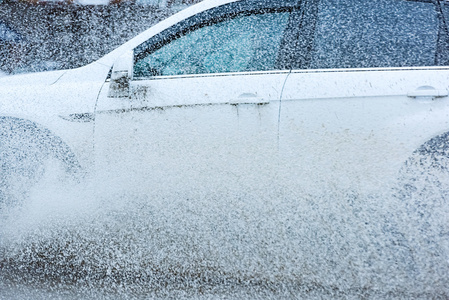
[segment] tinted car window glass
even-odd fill
[[[321,0],[318,9],[318,15],[310,64],[310,68],[356,68],[379,67],[431,66],[436,65],[438,35],[440,30],[437,10],[434,3],[425,2],[398,0],[378,0],[374,1],[358,0]]]
[[[138,60],[135,65],[134,72],[135,77],[161,76],[216,73],[252,71],[262,71],[274,69],[278,51],[283,33],[288,22],[289,12],[281,13],[267,13],[258,15],[240,16],[233,19],[214,24],[197,29],[167,44],[150,54]]]

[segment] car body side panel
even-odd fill
[[[107,97],[107,85],[100,95],[101,102],[109,104],[98,106],[96,118],[95,142],[97,170],[114,183],[115,187],[129,189],[147,194],[149,190],[162,189],[168,190],[204,189],[210,192],[219,187],[237,188],[242,184],[267,182],[256,178],[268,178],[270,162],[277,153],[276,135],[278,122],[278,109],[281,90],[288,72],[276,74],[204,76],[172,79],[157,79],[133,83],[136,93],[126,107],[126,100]],[[110,110],[115,100],[117,110]]]
[[[301,177],[310,178],[314,183],[323,180],[343,188],[348,188],[355,184],[362,188],[374,190],[394,182],[403,162],[421,145],[433,137],[449,130],[449,97],[407,97],[417,91],[431,93],[438,91],[446,95],[449,88],[449,70],[442,68],[426,69],[369,70],[349,70],[342,72],[337,70],[303,71],[292,72],[286,83],[281,103],[280,138],[280,155],[284,157],[286,162],[295,166]]]

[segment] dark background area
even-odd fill
[[[20,41],[0,43],[0,70],[7,73],[31,72],[79,67],[96,60],[159,21],[178,11],[181,7],[164,7],[144,6],[127,3],[107,5],[87,6],[63,4],[42,4],[38,5],[21,2],[0,3],[0,22],[5,24],[21,36]]]

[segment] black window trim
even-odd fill
[[[449,3],[440,0],[436,0],[437,12],[439,19],[439,30],[438,35],[437,48],[435,60],[435,64],[438,66],[449,66],[449,32],[448,21],[443,11],[443,5],[449,6]]]
[[[318,12],[318,8],[319,0],[301,0],[293,12],[286,29],[281,45],[276,64],[278,68],[291,70],[300,69],[305,69],[311,59],[313,41],[312,37],[314,36]]]
[[[137,61],[159,49],[170,42],[183,36],[187,33],[200,28],[232,19],[236,17],[279,12],[290,12],[292,13],[288,22],[291,23],[291,18],[293,14],[298,7],[298,4],[304,0],[289,0],[285,1],[273,0],[266,1],[254,0],[252,1],[246,1],[229,3],[200,13],[184,20],[154,36],[134,49],[134,66]],[[275,61],[278,63],[279,59]],[[138,76],[136,79],[140,79]],[[286,29],[284,36],[287,31]]]

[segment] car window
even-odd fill
[[[397,0],[378,0],[374,1],[358,0],[321,0],[318,9],[318,14],[309,68],[317,69],[322,68],[358,68],[381,67],[432,66],[440,64],[437,58],[439,32],[441,28],[437,8],[433,2]]]
[[[134,77],[166,76],[177,75],[218,73],[274,70],[278,52],[283,34],[289,18],[289,12],[277,12],[254,15],[239,16],[232,19],[202,27],[188,33],[174,40],[151,53],[137,60],[134,69]]]

